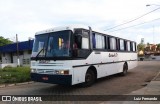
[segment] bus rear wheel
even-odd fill
[[[84,87],[88,87],[92,85],[94,84],[92,83],[94,83],[96,79],[95,74],[92,70],[88,70],[85,76],[85,82],[81,85]]]
[[[127,74],[128,68],[127,64],[125,63],[124,62],[123,68],[123,72],[119,74],[121,74],[121,76],[125,76]]]

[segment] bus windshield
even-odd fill
[[[33,46],[32,57],[62,57],[67,56],[67,57],[71,55],[70,52],[70,39],[71,31],[69,30],[64,30],[66,31],[61,31],[49,33],[43,34],[42,35],[38,35],[35,37],[35,41]]]

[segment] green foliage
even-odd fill
[[[8,68],[12,68],[12,66],[10,65],[8,65],[4,67],[4,69]]]
[[[30,68],[28,67],[17,67],[13,68],[9,67],[4,67],[6,68],[0,69],[0,84],[5,83],[18,83],[23,82],[30,81]]]
[[[160,50],[160,43],[158,44],[157,45],[158,50]]]
[[[138,51],[142,51],[140,50],[144,51],[145,45],[140,43],[140,44],[137,45],[137,47]]]
[[[0,46],[4,46],[3,45],[14,43],[10,40],[8,39],[3,38],[5,37],[0,36]]]

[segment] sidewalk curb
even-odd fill
[[[7,84],[2,84],[1,83],[0,88],[8,87],[17,86],[29,84],[36,83],[34,81],[30,81],[28,82],[19,83]]]
[[[151,83],[153,81],[157,81],[156,78],[160,75],[160,71],[159,70],[158,74],[156,74],[154,78],[144,87],[131,92],[131,93],[126,94],[128,95],[132,94],[131,95],[136,93],[137,95],[137,92],[141,92],[141,93],[145,94],[145,93],[144,89],[145,91]]]
[[[156,81],[156,79],[160,74],[160,70],[157,75],[156,73],[156,76],[150,81]]]
[[[5,83],[4,85],[3,83],[1,86],[0,84],[0,88],[6,87]]]

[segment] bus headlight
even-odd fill
[[[37,72],[36,69],[31,69],[31,73],[36,73]]]
[[[56,69],[55,74],[68,75],[69,75],[69,70],[57,70]]]

